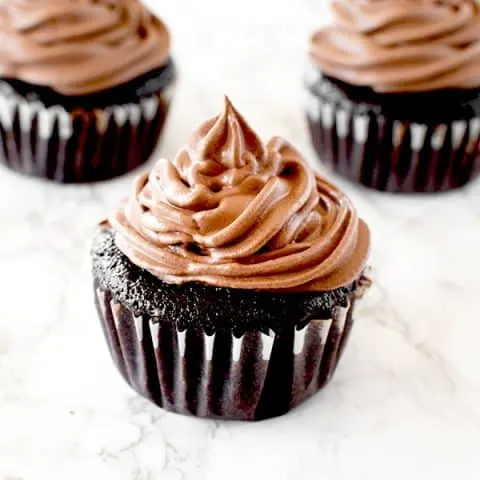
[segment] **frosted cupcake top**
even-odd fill
[[[368,86],[379,92],[417,92],[444,89],[471,89],[480,87],[480,5],[474,0],[333,0],[334,25],[314,34],[311,41],[310,51],[313,61],[328,75],[354,85]]]
[[[165,64],[169,55],[169,34],[163,23],[155,17],[137,0],[8,0],[0,4],[0,77],[18,79],[33,84],[49,87],[62,94],[74,96],[98,92],[127,82]]]
[[[226,98],[223,113],[200,126],[174,160],[160,159],[150,174],[142,174],[136,182],[130,198],[110,219],[118,248],[134,263],[165,282],[174,283],[198,282],[218,287],[280,291],[309,291],[330,290],[349,285],[360,277],[364,269],[369,249],[369,230],[345,195],[325,179],[313,173],[295,149],[283,139],[275,136],[265,145]]]

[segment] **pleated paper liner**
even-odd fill
[[[338,174],[356,183],[382,191],[397,192],[440,192],[459,188],[476,178],[480,172],[480,118],[476,117],[455,120],[450,122],[426,124],[400,120],[369,110],[363,104],[360,109],[355,103],[329,99],[327,83],[318,72],[317,77],[307,79],[306,102],[307,118],[313,145],[322,163]]]
[[[96,303],[106,340],[114,362],[124,378],[138,393],[166,410],[200,417],[242,420],[260,420],[282,415],[302,402],[323,387],[331,378],[337,366],[352,326],[355,295],[353,293],[346,307],[335,307],[332,318],[325,320],[311,320],[301,330],[293,326],[279,334],[272,332],[248,331],[238,337],[228,329],[209,333],[192,327],[180,332],[172,322],[163,322],[145,315],[136,316],[125,306],[114,299],[110,290],[103,290],[95,284]]]
[[[8,83],[0,81],[0,163],[20,173],[44,178],[64,183],[81,183],[105,180],[127,173],[146,162],[155,149],[160,137],[169,109],[173,84],[167,88],[142,98],[136,103],[110,106],[104,109],[69,111],[60,106],[47,107],[40,102],[29,101],[16,93]]]

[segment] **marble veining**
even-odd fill
[[[187,418],[166,413],[136,396],[120,378],[112,364],[94,310],[88,251],[95,225],[128,193],[133,176],[92,186],[66,187],[20,177],[2,169],[0,173],[0,433],[0,480],[174,480],[275,479],[286,480],[415,479],[426,478],[467,480],[480,478],[480,350],[478,346],[480,335],[480,181],[458,192],[437,196],[415,197],[390,196],[360,189],[336,179],[348,193],[373,230],[372,268],[375,284],[359,308],[351,339],[335,377],[328,388],[285,417],[256,424],[228,423]],[[219,110],[226,92],[265,139],[278,133],[293,141],[309,160],[313,158],[302,113],[302,73],[305,67],[305,47],[309,32],[326,20],[325,1],[221,2],[217,0],[161,2],[149,0],[160,11],[174,33],[174,50],[180,70],[180,84],[159,155],[172,157],[194,126]]]

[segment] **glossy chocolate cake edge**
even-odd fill
[[[120,103],[101,108],[86,104],[78,107],[78,99],[65,97],[65,102],[73,101],[68,111],[68,104],[47,106],[30,96],[19,96],[5,81],[0,89],[0,99],[4,108],[0,121],[0,163],[18,173],[63,183],[89,183],[103,181],[123,175],[139,167],[148,160],[158,145],[169,110],[175,77],[173,66],[170,74],[162,77],[162,88],[156,79],[150,79],[151,83],[144,77],[141,83],[124,98],[112,99],[107,95],[103,100],[108,103],[114,100]],[[89,102],[93,101],[94,96],[89,96]]]
[[[77,109],[85,110],[104,109],[110,106],[138,103],[143,98],[148,97],[166,88],[174,82],[176,77],[176,68],[173,59],[169,58],[168,62],[164,65],[148,72],[125,83],[98,92],[75,96],[62,94],[49,87],[31,84],[20,80],[7,78],[0,78],[0,82],[4,82],[11,87],[15,94],[30,102],[41,102],[46,108],[58,106],[70,112]]]
[[[442,98],[442,93],[434,93],[422,100],[420,94],[407,94],[403,97],[399,94],[377,95],[373,91],[332,81],[316,71],[316,78],[308,83],[306,111],[311,140],[320,161],[334,172],[354,183],[378,190],[396,193],[434,193],[452,190],[462,187],[480,175],[480,96],[479,92],[443,92],[450,100],[449,107],[432,109],[436,99]],[[381,98],[390,100],[382,105]],[[454,107],[454,98],[459,101]]]
[[[328,76],[320,75],[316,82],[307,85],[311,92],[333,103],[339,104],[361,114],[372,113],[389,117],[393,117],[397,120],[429,124],[446,123],[460,119],[469,119],[480,115],[480,89],[465,90],[457,89],[448,89],[428,92],[390,93],[378,92],[369,87],[348,84],[340,80]]]

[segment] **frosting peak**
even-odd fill
[[[379,92],[415,92],[454,88],[467,89],[480,87],[480,6],[476,0],[333,0],[334,25],[316,33],[311,40],[311,57],[326,74],[354,85],[368,86]]]
[[[110,222],[116,232],[115,239],[118,247],[134,263],[162,280],[173,283],[200,282],[215,286],[264,290],[329,290],[348,285],[358,279],[364,269],[369,247],[369,230],[358,217],[348,198],[327,181],[311,171],[294,148],[281,138],[274,137],[265,146],[227,99],[222,114],[206,122],[199,128],[173,161],[161,159],[150,173],[140,176],[129,200],[111,217]]]
[[[0,3],[0,76],[19,79],[34,84],[49,87],[64,95],[81,95],[96,92],[125,83],[165,64],[169,53],[169,34],[160,20],[155,17],[137,0],[9,0]]]
[[[235,109],[228,98],[225,98],[224,109],[220,115],[205,122],[193,133],[186,147],[180,151],[173,163],[182,178],[190,187],[201,186],[206,186],[212,194],[219,193],[225,188],[237,185],[251,175],[259,173],[268,166],[268,159],[264,145],[240,114]]]
[[[198,150],[199,157],[204,159],[213,160],[226,169],[231,168],[242,168],[246,166],[253,166],[257,164],[257,159],[262,162],[265,154],[264,146],[256,134],[249,126],[240,114],[236,110],[228,98],[229,97],[225,97],[224,109],[221,115],[203,124],[193,136],[191,143],[193,150]]]

